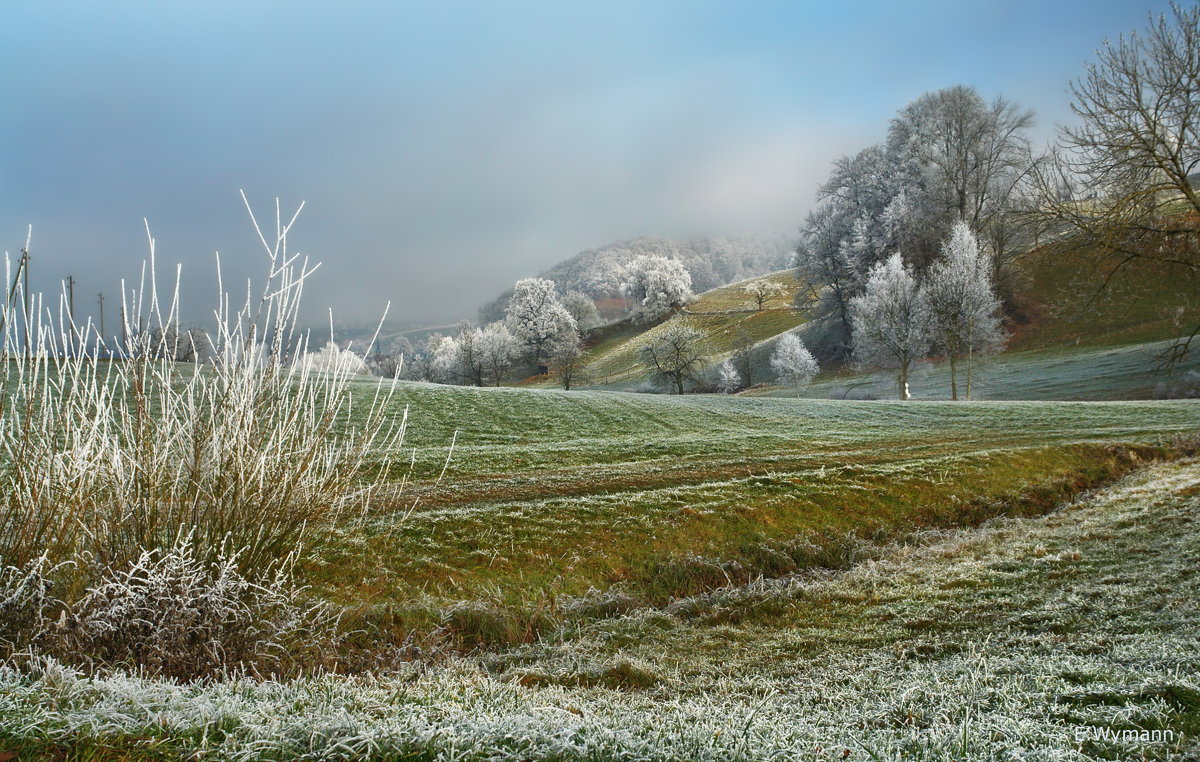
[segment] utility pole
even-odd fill
[[[19,262],[17,271],[14,276],[12,283],[8,291],[3,312],[0,316],[0,342],[4,342],[5,346],[4,349],[7,350],[7,343],[5,339],[5,329],[13,312],[13,301],[25,267],[27,254],[23,249]]]
[[[99,316],[99,332],[100,340],[102,344],[108,340],[106,338],[104,316],[104,296],[102,292],[98,292]]]

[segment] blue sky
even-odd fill
[[[389,299],[396,318],[439,320],[466,316],[509,284],[585,248],[636,236],[795,231],[833,159],[881,139],[894,112],[926,91],[964,82],[1036,110],[1039,140],[1070,118],[1065,88],[1104,39],[1144,26],[1148,12],[1166,11],[1165,2],[601,2],[132,2],[6,1],[0,9],[0,248],[16,252],[33,224],[34,285],[47,291],[73,273],[89,303],[101,289],[114,298],[122,275],[133,277],[145,252],[142,218],[150,219],[161,262],[184,262],[188,314],[203,316],[211,294],[214,249],[235,274],[256,273],[260,260],[237,191],[242,187],[265,212],[276,195],[287,205],[307,201],[292,243],[324,264],[306,299],[319,315],[327,304],[349,319],[376,317]]]

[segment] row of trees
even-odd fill
[[[422,351],[416,351],[407,341],[395,344],[377,363],[377,372],[445,383],[498,386],[510,372],[518,368],[535,373],[553,373],[566,390],[578,383],[583,347],[583,333],[599,325],[600,318],[593,300],[579,290],[560,295],[554,282],[544,278],[527,278],[515,283],[502,320],[475,327],[464,323],[455,335],[431,337]],[[628,304],[632,321],[652,322],[676,310],[692,298],[690,275],[678,260],[658,255],[639,255],[621,268],[618,284]]]
[[[951,398],[957,400],[959,363],[966,362],[966,395],[971,396],[973,359],[996,352],[1003,343],[999,302],[992,285],[992,268],[977,239],[965,222],[958,222],[943,245],[943,256],[932,264],[920,280],[898,251],[872,267],[862,294],[853,297],[847,305],[854,338],[853,355],[862,366],[896,368],[899,398],[909,399],[908,375],[913,362],[936,351],[949,363]]]
[[[847,360],[855,345],[852,303],[863,293],[875,269],[899,250],[913,270],[924,273],[938,257],[941,241],[956,223],[965,223],[983,239],[983,246],[989,253],[990,280],[1006,292],[1011,278],[1010,266],[1016,254],[1027,249],[1039,231],[1029,220],[1010,214],[1030,192],[1033,157],[1027,135],[1033,114],[1002,98],[986,102],[972,87],[956,86],[921,96],[897,114],[883,143],[838,160],[819,194],[819,205],[805,220],[797,253],[798,277],[810,290],[802,296],[817,325],[809,334],[820,354],[831,360]]]
[[[714,369],[710,368],[712,351],[704,335],[697,327],[686,321],[674,321],[653,334],[639,347],[638,358],[649,370],[651,378],[677,394],[683,394],[689,386],[707,386],[711,384],[721,393],[733,393],[750,385],[748,351],[742,355],[740,347]],[[819,364],[794,330],[779,338],[770,357],[771,368],[782,383],[795,384],[797,391],[819,373]]]
[[[846,361],[857,351],[853,307],[880,265],[900,251],[913,276],[925,276],[937,258],[939,243],[958,222],[975,232],[1002,302],[1013,296],[1016,257],[1045,240],[1093,251],[1108,283],[1143,261],[1200,285],[1200,193],[1195,188],[1200,161],[1200,101],[1195,92],[1200,75],[1200,6],[1173,6],[1170,14],[1152,15],[1147,30],[1106,41],[1083,76],[1069,85],[1077,124],[1061,130],[1057,142],[1043,151],[1033,151],[1028,135],[1033,113],[1001,97],[988,102],[971,87],[956,86],[923,95],[894,116],[884,141],[838,161],[819,193],[819,204],[803,223],[796,262],[801,282],[811,287],[803,298],[817,326],[808,334],[820,356]],[[1181,358],[1200,331],[1199,325],[1176,342],[1168,361]],[[942,346],[954,363],[954,346]],[[930,294],[938,288],[930,275]]]

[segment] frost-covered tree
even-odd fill
[[[1000,304],[993,287],[991,263],[966,222],[958,222],[943,246],[943,257],[932,265],[927,275],[925,289],[929,309],[931,338],[935,348],[943,354],[950,366],[951,398],[958,400],[957,370],[961,360],[967,361],[967,399],[971,396],[972,368],[974,358],[996,352],[1002,344],[1003,336],[999,314]]]
[[[318,351],[303,354],[297,361],[300,366],[309,371],[329,373],[369,374],[370,370],[364,360],[356,354],[348,349],[341,349],[334,341],[329,341]]]
[[[405,358],[401,371],[403,378],[420,381],[432,381],[437,380],[434,365],[434,359],[436,348],[443,337],[440,333],[433,333],[426,337],[419,348],[414,347],[412,354]]]
[[[770,358],[771,366],[782,382],[795,385],[798,396],[803,385],[808,383],[819,373],[819,364],[794,331],[789,331],[780,338]]]
[[[849,354],[851,344],[850,301],[861,289],[860,277],[854,266],[849,248],[843,244],[847,229],[844,213],[832,204],[827,204],[809,213],[796,253],[797,277],[802,286],[797,296],[797,305],[809,311],[811,321],[820,334],[821,351],[826,357],[841,358]]]
[[[1028,142],[1024,134],[1033,123],[1033,113],[1003,98],[987,102],[973,87],[957,85],[922,95],[903,109],[893,122],[889,137],[893,150],[907,154],[927,176],[928,203],[948,209],[954,221],[966,221],[977,229],[983,228],[989,216],[1002,209],[1004,190],[1028,168]]]
[[[756,306],[758,311],[762,311],[767,303],[780,297],[786,291],[782,285],[774,281],[759,279],[746,284],[742,289]]]
[[[672,321],[662,330],[651,336],[638,350],[638,358],[650,371],[652,377],[655,381],[669,385],[678,394],[683,394],[687,384],[698,381],[707,365],[707,346],[703,334],[696,328],[684,321]]]
[[[810,213],[802,228],[796,263],[804,306],[811,309],[810,346],[823,357],[846,356],[850,346],[849,301],[862,293],[872,268],[898,249],[921,271],[938,256],[941,242],[956,221],[966,220],[991,243],[994,280],[1006,276],[1005,269],[1028,244],[1034,231],[1014,212],[1025,207],[1030,170],[1034,162],[1026,134],[1032,122],[1032,114],[1001,98],[986,102],[972,87],[956,86],[922,95],[896,114],[883,143],[838,160],[818,196],[820,205]]]
[[[850,309],[854,335],[854,356],[862,366],[896,369],[899,396],[901,400],[909,398],[908,381],[910,367],[914,361],[926,355],[929,347],[929,307],[909,268],[898,252],[872,269],[863,294],[852,299]]]
[[[446,383],[483,386],[486,372],[483,356],[477,346],[478,330],[464,324],[455,336],[441,337],[434,346],[431,361],[431,369],[435,378]]]
[[[726,359],[717,367],[717,390],[724,394],[731,394],[736,392],[742,388],[742,380],[741,376],[730,359]]]
[[[575,321],[559,300],[556,287],[552,281],[542,278],[527,278],[516,283],[506,311],[506,322],[510,331],[531,352],[534,365],[541,365],[548,344],[578,330]]]
[[[574,320],[578,331],[585,331],[600,325],[601,321],[599,313],[592,298],[577,289],[565,293],[561,301],[564,307]]]
[[[687,303],[692,297],[692,277],[682,263],[675,259],[657,255],[639,255],[625,266],[622,290],[631,306],[634,319],[640,321],[652,321]]]
[[[474,351],[478,357],[484,373],[494,386],[499,386],[504,376],[511,367],[520,350],[520,344],[504,324],[499,322],[495,322],[472,330]]]

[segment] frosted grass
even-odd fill
[[[234,681],[185,686],[121,675],[89,679],[51,662],[0,668],[0,736],[10,742],[66,742],[80,737],[157,739],[176,751],[214,759],[346,759],[366,756],[455,760],[580,759],[842,759],[880,759],[1077,760],[1139,756],[1181,759],[1200,750],[1180,723],[1195,715],[1200,688],[1200,614],[1196,613],[1200,463],[1161,465],[1073,506],[1041,519],[996,521],[979,530],[943,533],[840,575],[803,576],[707,595],[686,615],[649,610],[583,628],[566,640],[379,677],[324,677],[284,683]],[[521,685],[521,676],[535,671],[561,681],[617,653],[633,659],[657,676],[656,684],[640,690]],[[1074,727],[1176,727],[1175,745],[1142,746],[1132,741],[1075,741]],[[991,611],[991,623],[908,629],[903,624],[970,610]],[[817,601],[829,607],[828,621],[789,620],[791,608]]]

